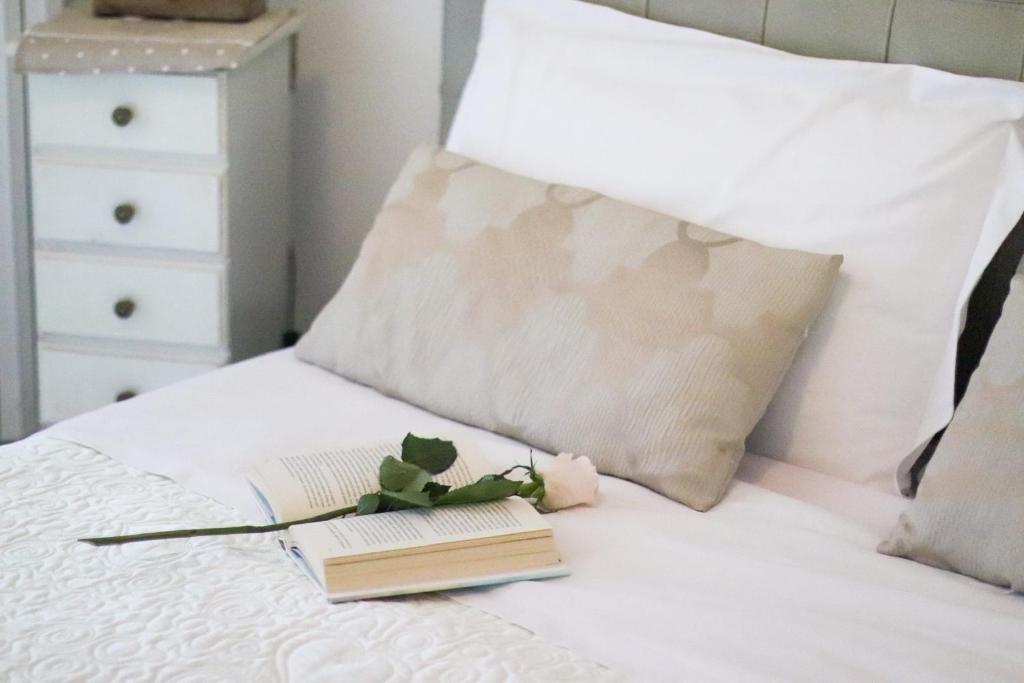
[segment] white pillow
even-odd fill
[[[949,421],[952,412],[956,344],[965,303],[977,278],[1024,209],[1024,152],[1020,141],[1024,86],[1015,82],[963,77],[921,67],[806,58],[695,30],[658,23],[572,0],[489,0],[477,59],[448,141],[451,150],[522,175],[594,189],[606,195],[770,245],[845,255],[840,283],[763,420],[747,443],[748,450],[893,492],[898,466]]]

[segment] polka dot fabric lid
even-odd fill
[[[127,17],[109,18],[93,17],[88,1],[76,3],[53,19],[28,30],[21,39],[16,55],[16,70],[25,73],[90,74],[111,73],[198,73],[236,69],[260,51],[256,47],[271,36],[294,31],[299,18],[293,9],[273,9],[246,23],[233,23],[143,19]]]

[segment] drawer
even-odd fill
[[[216,252],[220,249],[221,199],[222,178],[217,175],[168,172],[68,165],[38,161],[33,164],[32,184],[34,229],[36,238],[101,244]]]
[[[34,74],[29,76],[30,133],[33,146],[48,145],[107,148],[212,155],[221,152],[220,122],[217,78],[210,76],[145,75],[127,74],[72,75]]]
[[[199,345],[212,347],[222,345],[222,270],[218,267],[203,268],[165,265],[158,262],[123,262],[37,252],[36,269],[37,323],[40,333],[95,337],[111,339]]]
[[[121,398],[151,390],[215,369],[215,365],[71,352],[40,347],[38,359],[39,366],[40,420],[47,425],[110,404]]]

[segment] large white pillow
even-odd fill
[[[1021,143],[1024,86],[1014,82],[963,77],[921,67],[806,58],[695,30],[662,24],[572,0],[489,0],[476,62],[447,144],[451,150],[522,175],[591,188],[609,196],[774,246],[846,255],[835,297],[820,319],[760,425],[746,444],[749,451],[894,491],[897,467],[951,419],[956,345],[965,303],[977,278],[1024,209],[1024,150]]]

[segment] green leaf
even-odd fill
[[[533,498],[535,507],[542,507],[544,497],[546,493],[545,487],[542,485],[534,491]]]
[[[503,499],[516,494],[519,490],[520,482],[493,475],[489,475],[472,484],[450,490],[435,501],[436,506],[486,502]]]
[[[540,482],[533,480],[528,480],[521,483],[516,494],[525,499],[531,498],[537,490],[541,486]]]
[[[356,515],[366,515],[376,513],[381,501],[379,495],[374,493],[362,495],[357,502],[356,511]]]
[[[434,504],[429,495],[423,492],[389,491],[384,491],[380,492],[381,503],[380,512],[418,508],[432,508]]]
[[[387,491],[421,491],[423,487],[431,478],[431,474],[417,465],[400,461],[392,456],[386,456],[380,465],[379,476],[380,486]]]
[[[402,461],[416,465],[433,474],[439,474],[449,469],[456,459],[458,454],[454,444],[450,441],[435,438],[431,439],[422,438],[408,433],[402,443]]]
[[[450,490],[451,486],[431,481],[425,484],[422,490],[429,495],[433,501],[436,499]]]

